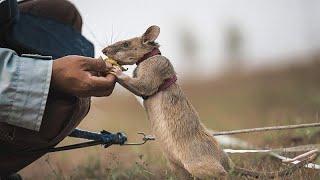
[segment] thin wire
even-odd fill
[[[258,128],[246,129],[234,130],[228,131],[224,131],[213,133],[213,136],[228,135],[241,134],[255,132],[272,131],[277,130],[294,129],[302,128],[313,127],[319,127],[320,125],[320,123],[309,123],[307,124],[290,125],[282,126],[278,126],[266,127]]]

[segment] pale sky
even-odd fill
[[[206,71],[218,71],[222,68],[225,61],[225,48],[224,33],[227,26],[231,24],[237,25],[241,31],[244,40],[242,52],[246,64],[253,67],[267,64],[280,63],[278,58],[283,57],[292,57],[299,55],[307,54],[320,48],[320,1],[316,0],[232,0],[198,0],[194,1],[180,0],[116,0],[112,1],[108,0],[72,0],[78,8],[83,16],[84,22],[83,32],[86,37],[95,43],[98,55],[102,47],[110,42],[113,36],[113,42],[141,35],[149,25],[157,25],[161,28],[161,32],[158,41],[161,45],[161,52],[172,61],[178,72],[183,72],[186,68],[186,57],[182,51],[180,37],[182,31],[190,32],[195,39],[195,43],[199,46],[197,57],[202,69]]]

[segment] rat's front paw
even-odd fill
[[[124,78],[126,76],[123,72],[119,66],[113,66],[113,67],[110,72],[110,73],[114,75],[119,79]]]

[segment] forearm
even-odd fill
[[[125,75],[125,76],[118,78],[118,80],[119,84],[120,84],[131,92],[138,96],[149,96],[155,93],[157,90],[159,86],[160,85],[156,84],[151,80],[147,81],[149,80],[146,78],[138,77],[140,78],[133,78],[129,76]],[[146,80],[143,80],[144,79]]]
[[[5,122],[9,124],[37,131],[40,129],[43,113],[45,108],[50,84],[52,69],[52,60],[46,60],[22,57],[17,56],[13,51],[6,49],[0,49],[0,122]]]

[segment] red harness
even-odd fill
[[[136,65],[138,65],[145,60],[156,55],[161,55],[161,53],[159,49],[158,48],[154,48],[153,50],[148,53],[147,53],[140,59],[136,62]]]
[[[170,78],[166,79],[165,79],[163,83],[159,86],[158,90],[153,94],[149,96],[140,96],[145,100],[161,91],[163,91],[170,87],[173,84],[177,81],[177,76],[175,75]],[[146,60],[151,57],[155,56],[156,55],[161,55],[161,53],[159,49],[158,48],[154,48],[153,50],[148,53],[147,53],[140,59],[136,62],[136,65],[138,65],[142,62]]]

